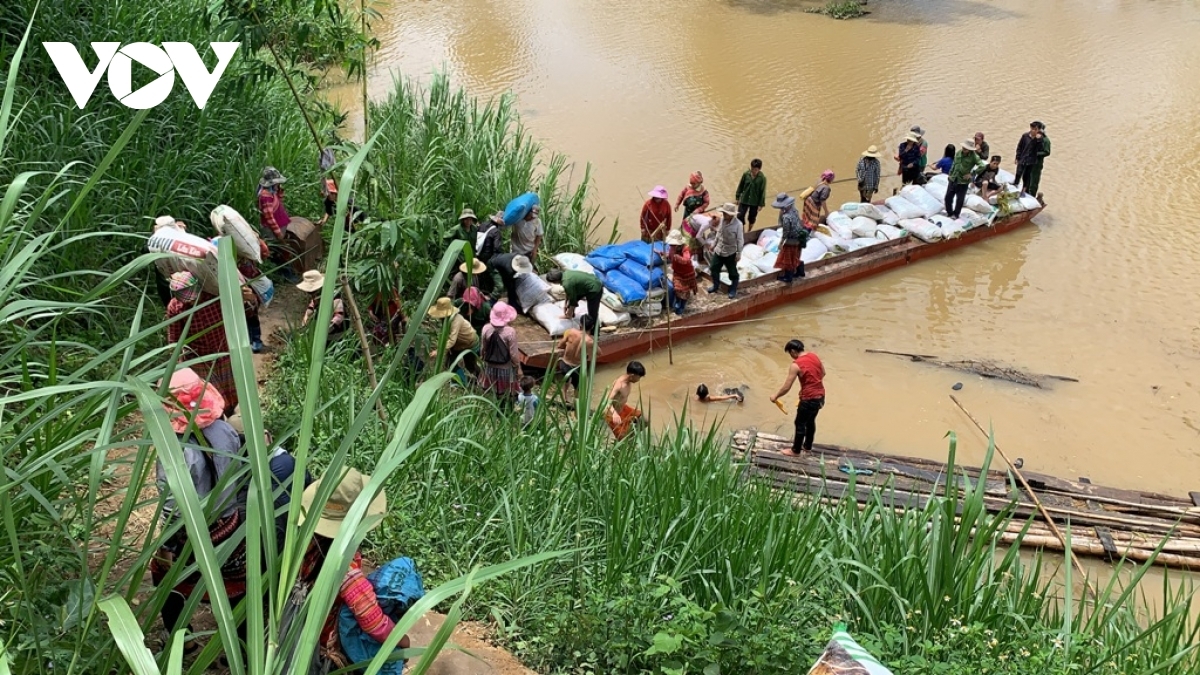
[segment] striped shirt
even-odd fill
[[[877,191],[880,182],[881,168],[879,160],[871,157],[864,157],[859,160],[856,169],[856,173],[857,181],[861,189],[867,191]]]

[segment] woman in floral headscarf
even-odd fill
[[[690,216],[694,213],[702,213],[708,209],[710,202],[710,194],[703,184],[703,177],[701,171],[694,171],[689,178],[689,185],[682,190],[677,199],[675,209],[684,208],[684,213],[681,222],[683,233],[687,235],[688,245],[693,257],[701,255],[702,247],[695,239],[697,232],[695,227],[690,220]]]

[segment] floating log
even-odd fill
[[[991,379],[999,379],[1042,389],[1045,380],[1054,380],[1072,382],[1080,382],[1076,378],[1059,375],[1032,373],[1015,368],[1005,366],[989,360],[945,360],[936,356],[875,349],[865,349],[865,353],[884,354],[904,357],[914,361],[967,372]]]
[[[1010,471],[955,465],[952,476],[945,463],[920,458],[904,457],[823,444],[799,457],[783,456],[779,451],[791,448],[791,439],[742,429],[733,433],[732,446],[735,457],[745,460],[743,479],[763,481],[774,489],[784,490],[815,501],[835,503],[852,497],[861,507],[874,502],[900,511],[925,508],[931,499],[945,494],[948,488],[962,495],[984,481],[983,503],[988,512],[1011,514],[1014,519],[1002,535],[1004,543],[1015,543],[1021,530],[1028,527],[1022,546],[1062,552],[1064,546],[1052,530],[1070,528],[1071,549],[1077,555],[1098,557],[1114,562],[1123,559],[1140,562],[1154,559],[1157,565],[1200,570],[1200,509],[1192,505],[1194,499],[1095,485],[1085,478],[1075,481],[1027,471],[1021,471],[1043,507],[1039,509],[1030,495],[1017,487]]]

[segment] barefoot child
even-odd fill
[[[536,413],[539,402],[539,397],[533,391],[536,382],[532,376],[523,376],[519,383],[521,391],[517,398],[517,409],[522,412],[523,425],[528,426],[532,421]]]

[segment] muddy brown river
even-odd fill
[[[639,392],[657,425],[683,413],[696,422],[790,433],[790,420],[767,401],[785,373],[784,341],[799,337],[826,362],[828,403],[819,418],[818,441],[944,459],[947,429],[959,432],[961,462],[981,459],[986,443],[948,398],[954,383],[964,383],[957,397],[985,424],[992,423],[1000,446],[1030,469],[1112,485],[1180,494],[1200,489],[1200,44],[1200,5],[1189,0],[1061,0],[876,0],[869,18],[841,22],[802,12],[809,3],[780,0],[462,0],[447,3],[392,0],[375,28],[382,43],[370,84],[371,96],[386,95],[393,70],[424,81],[437,68],[480,98],[513,92],[527,128],[548,147],[594,167],[597,205],[632,236],[643,194],[658,183],[677,194],[692,170],[701,169],[715,201],[727,201],[750,158],[762,157],[770,193],[808,186],[825,167],[849,177],[860,152],[873,143],[891,153],[910,125],[922,125],[934,160],[945,146],[981,130],[1010,171],[1016,142],[1031,120],[1043,120],[1054,146],[1041,182],[1048,206],[1032,227],[788,306],[750,322],[675,346],[672,366],[664,349],[642,357],[649,373]],[[1077,377],[1080,381],[1033,389],[862,351],[871,348],[994,361],[1026,370]],[[685,406],[700,381],[712,387],[747,385],[745,405]],[[356,85],[333,92],[355,118]],[[834,204],[855,200],[852,182],[834,187]]]

